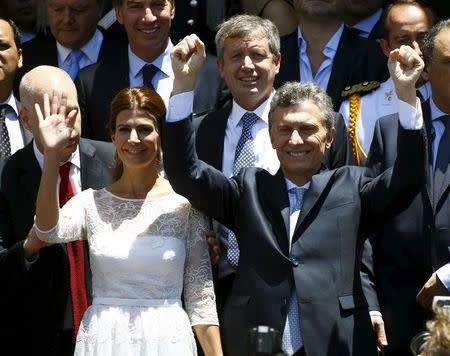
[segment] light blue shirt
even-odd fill
[[[80,48],[84,55],[80,59],[79,64],[79,68],[81,69],[89,65],[97,62],[103,40],[103,34],[98,30],[96,30],[93,36],[84,46]],[[72,50],[63,46],[57,42],[58,62],[58,67],[68,72],[71,63],[70,54]]]
[[[344,29],[344,25],[343,22],[339,28],[326,45],[322,53],[327,57],[321,64],[315,76],[313,76],[311,66],[307,52],[307,45],[306,41],[303,37],[300,27],[298,27],[299,58],[299,66],[300,78],[302,82],[308,81],[313,82],[320,86],[322,89],[327,90],[328,84],[330,78],[334,57],[335,57],[342,33]]]
[[[143,79],[142,68],[148,64],[154,64],[159,70],[154,76],[152,80],[152,84],[156,92],[161,96],[167,108],[173,85],[174,75],[173,73],[170,54],[174,46],[169,38],[168,44],[164,52],[159,55],[153,62],[147,62],[143,60],[134,53],[132,51],[130,47],[128,48],[129,68],[129,79],[130,87],[137,87],[143,85]]]
[[[358,30],[358,35],[365,38],[368,38],[370,33],[373,29],[380,18],[381,16],[382,10],[381,8],[378,10],[373,14],[354,25],[349,27]]]

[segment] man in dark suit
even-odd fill
[[[341,0],[341,15],[346,25],[357,32],[359,36],[372,39],[377,41],[381,36],[381,32],[382,28],[380,18],[381,18],[384,0],[367,0],[363,1],[357,0]]]
[[[83,122],[82,133],[83,137],[101,140],[110,141],[110,134],[106,126],[109,119],[111,99],[124,87],[149,86],[159,94],[167,105],[173,84],[173,74],[171,66],[170,52],[173,46],[169,36],[172,21],[175,15],[175,5],[173,0],[151,1],[114,0],[113,3],[118,21],[124,26],[128,36],[128,46],[117,47],[114,55],[104,59],[98,63],[81,70],[77,78],[76,83]],[[214,56],[208,56],[195,90],[194,111],[198,116],[220,108],[224,94],[224,86],[217,69]]]
[[[274,176],[260,168],[246,168],[231,179],[197,158],[195,151],[195,138],[191,120],[182,118],[191,111],[192,88],[204,50],[203,43],[194,35],[176,45],[172,56],[176,83],[162,137],[166,173],[174,189],[188,198],[194,206],[212,216],[235,231],[240,249],[240,258],[233,289],[225,307],[223,327],[225,345],[230,355],[247,355],[250,351],[246,342],[248,328],[266,324],[282,333],[282,349],[289,355],[376,355],[376,346],[365,299],[363,295],[359,270],[364,239],[360,233],[398,209],[399,197],[413,196],[424,182],[424,147],[421,129],[422,121],[414,85],[423,68],[423,60],[409,47],[404,47],[392,53],[389,62],[402,101],[400,111],[402,127],[398,131],[400,141],[399,158],[395,167],[374,179],[368,177],[364,168],[349,166],[330,171],[321,168],[324,151],[332,143],[334,131],[334,115],[330,99],[318,86],[311,83],[288,83],[279,89],[272,100],[269,116],[270,141],[277,152],[281,168]]]
[[[62,68],[74,79],[79,69],[96,62],[102,58],[115,55],[115,49],[122,38],[112,33],[104,31],[96,26],[103,12],[104,0],[83,0],[76,3],[69,0],[46,0],[46,8],[49,27],[48,34],[39,34],[32,40],[24,44],[23,48],[24,58],[23,68],[18,73],[14,87],[16,95],[19,95],[19,86],[21,78],[30,70],[40,65],[48,65]]]
[[[287,81],[313,81],[328,93],[332,99],[335,111],[339,110],[342,101],[341,92],[347,86],[365,81],[375,80],[383,83],[388,77],[386,59],[381,51],[377,42],[362,38],[353,31],[345,27],[340,17],[339,0],[333,0],[317,4],[311,0],[294,0],[294,6],[297,12],[299,23],[298,29],[292,33],[281,38],[281,49],[282,59],[279,73],[275,80],[275,87],[278,87]]]
[[[410,204],[405,204],[400,212],[380,226],[376,235],[371,239],[373,251],[373,264],[375,275],[375,284],[387,335],[388,347],[385,351],[387,355],[410,355],[409,346],[412,336],[425,329],[425,320],[429,317],[432,298],[437,295],[450,295],[450,274],[449,270],[450,254],[450,197],[450,170],[448,158],[444,160],[450,151],[449,118],[444,116],[450,114],[450,101],[448,60],[450,51],[450,21],[446,20],[437,24],[429,31],[422,42],[422,50],[427,68],[427,74],[431,88],[431,98],[422,105],[428,148],[427,180],[426,185]],[[397,114],[378,119],[367,163],[376,174],[392,166],[396,160],[398,143],[394,133],[398,125]]]
[[[280,57],[278,31],[273,23],[256,16],[246,15],[237,15],[222,23],[216,35],[216,44],[219,70],[234,99],[222,108],[197,121],[196,148],[199,158],[221,171],[228,176],[232,176],[236,162],[236,153],[242,136],[246,134],[244,129],[246,112],[254,114],[257,119],[250,130],[252,137],[251,144],[255,153],[255,160],[247,163],[251,166],[263,168],[274,174],[279,168],[279,162],[275,152],[271,145],[268,128],[268,116],[270,99],[274,93],[273,80],[279,69]],[[222,247],[218,267],[218,280],[216,284],[216,292],[219,313],[221,317],[224,303],[233,283],[236,265],[228,263],[228,240],[226,231],[219,226],[216,242]],[[349,151],[343,122],[340,118],[343,135],[335,140],[330,150],[326,150],[324,162],[327,167],[334,168],[347,164]],[[238,59],[232,58],[238,53]]]
[[[5,307],[2,315],[3,331],[1,335],[2,347],[14,350],[18,354],[61,355],[73,355],[73,350],[75,338],[72,309],[73,304],[70,291],[71,279],[69,275],[70,267],[65,249],[62,245],[56,245],[42,249],[37,253],[39,247],[25,239],[34,223],[35,203],[40,180],[43,157],[39,138],[35,140],[11,156],[2,171],[0,190],[0,279],[2,287],[1,302]],[[71,185],[75,194],[84,189],[90,188],[99,189],[109,184],[112,180],[112,167],[114,156],[114,150],[111,144],[89,140],[79,139],[80,118],[78,114],[76,129],[65,151],[63,162],[71,162],[69,173]],[[28,129],[32,132],[37,132],[39,123],[34,108],[34,102],[42,103],[43,93],[51,93],[55,90],[67,92],[67,109],[78,109],[75,87],[69,76],[60,69],[48,66],[41,66],[32,70],[23,78],[21,86],[22,105],[21,118]],[[90,299],[90,274],[88,261],[85,257],[86,284],[87,294]],[[22,341],[25,336],[28,342]]]
[[[0,72],[0,168],[4,164],[4,160],[21,148],[31,140],[32,136],[23,126],[18,118],[20,106],[13,93],[13,85],[17,70],[22,67],[22,54],[19,31],[15,24],[10,20],[0,17],[0,41],[3,45],[0,48],[0,58],[2,65]]]

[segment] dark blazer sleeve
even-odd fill
[[[237,181],[235,178],[229,179],[223,173],[202,161],[198,159],[195,148],[195,136],[192,119],[185,119],[174,123],[163,123],[163,135],[162,140],[164,156],[164,169],[173,188],[176,192],[186,197],[192,204],[196,208],[213,218],[232,229],[234,228],[234,218],[237,208],[240,193]]]

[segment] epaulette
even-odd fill
[[[354,94],[364,95],[372,91],[380,86],[380,83],[376,81],[366,81],[351,86],[347,86],[342,90],[341,95],[344,99]]]

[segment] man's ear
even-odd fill
[[[388,59],[391,51],[388,41],[385,39],[382,38],[379,40],[381,49],[384,54]]]
[[[221,59],[217,58],[216,62],[218,70],[219,70],[220,75],[222,79],[226,79],[224,77],[224,68],[223,59]]]
[[[326,135],[326,140],[327,140],[326,144],[326,148],[329,149],[330,149],[332,143],[334,139],[335,134],[335,130],[336,131],[334,127],[332,127]]]
[[[25,108],[21,108],[19,113],[19,117],[23,125],[29,132],[33,133],[30,123],[30,118],[26,109]]]

